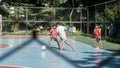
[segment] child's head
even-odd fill
[[[99,28],[99,27],[96,23],[95,28]]]
[[[57,26],[60,25],[61,25],[58,21],[56,24]]]
[[[56,29],[56,26],[53,26],[53,29]]]
[[[52,25],[51,28],[52,29],[56,29],[56,25]]]

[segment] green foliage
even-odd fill
[[[60,8],[60,5],[66,3],[68,1],[66,0],[54,0],[54,2],[57,8],[58,5]]]
[[[81,12],[81,8],[79,6],[77,9],[78,14],[79,13]]]
[[[104,20],[111,21],[115,21],[114,18],[114,13],[113,9],[107,8],[106,9],[105,7],[104,12],[97,12],[95,18],[96,16],[96,20],[99,21],[106,21]]]
[[[114,21],[114,13],[112,9],[107,8],[104,10],[106,19],[110,21]]]
[[[31,7],[36,6],[36,4],[28,3],[31,1],[26,2],[24,2],[26,1],[22,2],[19,0],[12,2],[14,1],[6,0],[7,3],[13,6],[31,6]]]
[[[52,8],[44,8],[39,12],[44,13],[53,12],[55,10]]]
[[[96,20],[99,21],[104,21],[104,17],[103,13],[96,13]]]

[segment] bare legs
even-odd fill
[[[51,46],[51,42],[52,40],[51,37],[48,43],[49,43],[49,49]]]
[[[67,40],[64,40],[65,44],[66,44],[72,48],[73,50],[74,51],[75,51],[74,46],[73,48],[73,44],[72,46]],[[62,50],[62,41],[59,41],[60,49],[61,52]]]
[[[101,41],[99,41],[98,43],[97,41],[97,45],[99,48],[103,48]]]
[[[62,47],[62,40],[57,41],[59,40],[57,39],[53,39],[57,42],[59,50],[62,51],[63,50]],[[67,40],[64,40],[65,44],[66,44],[70,47],[71,47],[73,51],[75,51],[74,46],[73,48],[73,44],[72,46]],[[49,49],[51,47],[51,43],[52,39],[50,39],[49,42]]]
[[[67,40],[63,41],[74,50],[72,51],[75,51],[73,45],[71,45]]]
[[[53,39],[57,42],[59,48],[60,50],[60,45],[58,39]],[[52,38],[51,38],[48,43],[49,43],[49,47],[50,49],[51,45]]]

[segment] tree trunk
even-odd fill
[[[72,23],[72,16],[74,9],[72,9],[70,15],[69,19],[70,17],[70,27]]]

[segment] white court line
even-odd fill
[[[13,46],[11,43],[8,48],[12,48]]]
[[[32,68],[30,67],[18,66],[6,65],[0,65],[1,66],[12,67],[24,68]]]

